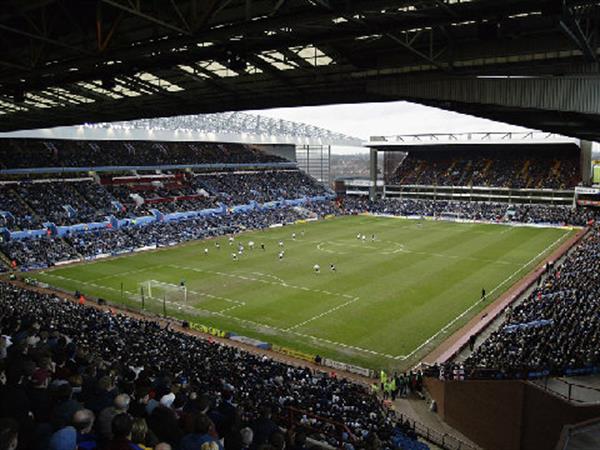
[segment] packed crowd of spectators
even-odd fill
[[[10,185],[0,185],[0,210],[3,214],[0,214],[0,227],[6,227],[10,229],[25,229],[40,228],[42,224],[41,220],[31,211],[27,209],[26,204],[19,198]]]
[[[466,186],[524,188],[547,188],[558,189],[573,188],[579,181],[579,162],[577,153],[570,150],[542,150],[528,151],[524,149],[512,151],[511,150],[491,151],[478,148],[473,150],[422,151],[410,153],[397,168],[390,181],[392,184],[413,185]]]
[[[553,373],[561,373],[564,369],[597,366],[600,362],[600,300],[597,295],[600,290],[600,274],[598,270],[600,263],[600,228],[594,227],[589,234],[562,263],[547,266],[545,275],[538,285],[523,302],[509,310],[504,323],[472,353],[465,363],[466,368],[489,368],[503,371],[526,370],[547,370]]]
[[[141,247],[174,245],[192,240],[200,239],[253,229],[263,229],[275,224],[286,224],[310,217],[322,217],[329,214],[335,214],[337,209],[331,202],[308,204],[301,208],[284,207],[262,210],[255,210],[233,214],[215,215],[180,221],[157,222],[142,226],[130,225],[119,229],[105,228],[74,233],[61,238],[53,238],[46,236],[40,239],[11,240],[0,244],[0,250],[21,269],[50,266],[58,262],[82,258],[91,258],[95,256],[128,252]]]
[[[250,145],[198,142],[162,142],[140,141],[84,141],[62,140],[20,139],[2,139],[0,150],[0,168],[6,169],[19,168],[124,166],[136,166],[182,164],[241,163],[286,162],[283,158],[265,153]]]
[[[52,266],[58,262],[72,260],[78,257],[77,252],[63,240],[45,236],[37,239],[17,240],[11,240],[0,244],[0,250],[13,261],[16,263],[17,267],[22,268],[44,266]]]
[[[230,207],[255,201],[262,203],[283,199],[297,199],[302,197],[323,195],[328,191],[313,179],[298,170],[238,173],[228,172],[217,174],[200,174],[174,178],[166,178],[164,182],[152,181],[152,177],[134,178],[127,183],[113,184],[99,184],[89,178],[72,181],[25,182],[6,184],[0,188],[0,210],[12,214],[11,220],[0,216],[0,225],[12,230],[27,229],[40,229],[44,223],[49,222],[59,226],[104,221],[109,214],[120,218],[150,215],[153,208],[164,214],[215,208],[220,202]]]
[[[43,228],[44,223],[49,222],[58,225],[70,225],[104,220],[107,215],[114,214],[120,217],[126,215],[115,209],[111,202],[115,200],[105,189],[90,180],[67,182],[55,181],[38,183],[22,182],[18,184],[7,184],[0,188],[0,211],[8,212],[13,217],[3,220],[0,216],[0,225],[12,230],[35,229]]]
[[[552,205],[520,204],[511,205],[504,203],[450,201],[442,200],[404,199],[382,199],[372,202],[368,199],[348,197],[344,200],[344,208],[349,213],[359,213],[365,211],[380,214],[411,216],[422,216],[442,218],[455,218],[459,219],[527,223],[545,223],[549,224],[585,226],[590,220],[594,220],[598,217],[598,213],[588,208],[574,208],[567,206]]]
[[[307,196],[323,195],[326,191],[316,180],[297,170],[288,171],[272,171],[232,174],[225,173],[214,175],[198,175],[194,181],[201,187],[217,196],[219,201],[228,205],[245,204],[252,200],[260,203],[264,203],[281,199],[295,199]]]
[[[221,449],[301,450],[311,448],[308,437],[350,450],[357,448],[377,449],[406,447],[411,442],[410,427],[396,421],[392,412],[384,408],[369,388],[327,373],[277,362],[267,357],[173,330],[156,322],[137,319],[6,284],[0,283],[0,442],[1,448],[66,450],[85,449],[136,449],[159,448],[216,450]],[[290,424],[287,408],[305,412]],[[427,445],[414,441],[410,448],[427,449]],[[341,432],[335,428],[338,423],[346,426]]]
[[[279,206],[271,209],[257,209],[246,212],[229,213],[179,221],[161,221],[143,226],[130,224],[119,229],[107,228],[77,232],[55,239],[46,236],[42,239],[30,239],[10,241],[0,244],[0,250],[21,268],[50,266],[57,262],[106,254],[124,253],[141,247],[173,245],[179,243],[229,233],[237,233],[247,229],[262,229],[274,224],[289,223],[309,217],[323,217],[327,215],[337,215],[356,214],[364,212],[408,216],[425,216],[447,219],[481,220],[499,222],[566,224],[584,226],[597,218],[597,214],[593,210],[582,208],[575,209],[563,206],[529,205],[514,205],[480,202],[460,202],[404,199],[381,199],[374,202],[356,197],[348,197],[340,204],[333,201],[312,202],[300,208]],[[249,195],[261,195],[262,190],[258,189]],[[259,199],[266,201],[272,198],[265,195]],[[278,195],[287,191],[276,191]],[[242,199],[236,194],[235,200]],[[298,190],[293,195],[300,195]]]
[[[42,222],[51,222],[60,225],[66,225],[79,223],[92,222],[98,220],[102,220],[106,214],[106,210],[96,208],[85,199],[77,189],[79,182],[75,183],[50,182],[48,183],[27,183],[16,185],[14,190],[27,204],[34,213]],[[93,183],[89,181],[84,183]]]

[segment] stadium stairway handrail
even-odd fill
[[[468,443],[448,433],[443,433],[435,430],[409,417],[406,417],[402,414],[396,413],[396,417],[403,422],[407,421],[412,424],[412,428],[417,435],[419,437],[439,447],[444,450],[479,450],[479,448],[473,444]]]
[[[569,450],[569,445],[572,438],[578,434],[585,432],[585,429],[596,426],[596,427],[600,427],[600,418],[595,418],[571,425],[566,425],[561,432],[561,436],[558,443],[555,448],[555,450]]]
[[[558,377],[544,377],[546,378],[535,380],[530,380],[531,383],[547,392],[548,392],[572,403],[579,404],[596,404],[600,403],[600,387],[589,386],[571,381]],[[582,399],[583,395],[578,395],[578,393],[588,393],[592,391],[595,395],[595,400],[590,400]]]
[[[305,410],[304,410],[292,406],[284,408],[284,413],[278,416],[280,422],[284,424],[286,429],[291,430],[299,427],[315,433],[327,435],[336,439],[339,448],[341,448],[344,441],[342,434],[346,433],[350,441],[354,442],[358,441],[357,437],[353,434],[346,424],[319,415]],[[315,428],[305,423],[301,423],[300,420],[304,416],[315,419],[321,423],[325,423],[331,425],[332,429]]]

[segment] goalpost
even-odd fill
[[[142,292],[144,296],[151,300],[162,301],[168,301],[168,302],[187,306],[188,302],[188,293],[187,286],[170,283],[154,280],[148,280],[140,283],[140,292]]]

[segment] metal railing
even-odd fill
[[[448,433],[443,433],[433,429],[411,418],[406,417],[402,414],[396,414],[397,418],[404,423],[408,422],[416,435],[424,440],[437,446],[444,450],[479,450],[479,447],[464,441]]]
[[[595,387],[569,381],[562,378],[545,378],[537,380],[532,380],[531,383],[542,389],[568,401],[581,404],[596,404],[600,403],[600,387]]]

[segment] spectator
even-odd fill
[[[199,448],[205,443],[216,442],[214,435],[215,432],[214,425],[208,416],[200,412],[195,418],[194,423],[194,428],[192,433],[185,435],[181,441],[180,450],[191,450]],[[219,445],[219,450],[223,450],[221,446]]]
[[[279,432],[280,430],[276,423],[272,419],[272,409],[268,406],[263,406],[260,411],[260,415],[253,424],[252,427],[254,434],[253,444],[254,448],[258,448],[262,445],[269,442],[270,438],[275,432]]]
[[[94,450],[98,448],[97,436],[92,432],[95,421],[95,415],[90,409],[81,409],[76,412],[73,417],[73,425],[77,433],[77,445],[79,450]]]
[[[153,447],[147,446],[149,430],[145,419],[139,417],[134,419],[132,427],[132,435],[131,440],[143,450],[149,450]]]
[[[330,424],[315,417],[322,417],[344,423],[360,439],[375,428],[388,445],[394,425],[394,419],[381,409],[379,401],[365,387],[306,368],[288,366],[264,356],[250,354],[221,344],[205,341],[161,327],[156,323],[113,314],[0,282],[0,331],[14,342],[4,362],[9,369],[7,386],[1,386],[0,401],[2,412],[23,420],[24,428],[33,437],[32,429],[43,427],[44,423],[33,423],[29,415],[29,390],[20,385],[40,368],[55,367],[60,371],[50,373],[49,387],[76,381],[72,373],[82,373],[82,389],[63,393],[59,405],[71,400],[84,404],[85,409],[77,409],[71,423],[51,425],[48,433],[58,445],[71,444],[71,434],[86,448],[94,448],[99,426],[94,420],[91,405],[97,408],[106,400],[122,395],[131,397],[129,412],[146,421],[148,428],[145,442],[133,443],[148,447],[158,442],[170,444],[173,448],[198,448],[204,443],[224,440],[228,448],[258,447],[257,439],[249,439],[253,433],[264,444],[280,446],[279,429],[272,408],[298,407],[313,411],[313,415],[300,419],[305,426],[310,427],[314,437],[335,445],[338,441]],[[119,436],[112,428],[113,436],[107,447],[117,448],[128,444],[134,418],[125,420],[125,413],[114,416],[113,423],[120,417],[122,427]],[[206,413],[216,418],[233,417],[222,422],[225,435],[221,436]],[[38,353],[47,348],[50,361],[32,356]],[[6,398],[20,399],[18,403],[6,403]],[[139,429],[137,423],[135,441],[141,440]],[[169,398],[162,402],[146,397]],[[40,437],[39,447],[45,447]],[[188,428],[191,417],[193,428]]]
[[[0,450],[16,450],[18,443],[18,424],[15,420],[8,418],[0,418]]]
[[[71,426],[65,426],[57,431],[51,436],[48,448],[50,450],[77,450],[77,434],[75,428]]]
[[[112,423],[115,416],[127,413],[129,408],[130,398],[128,394],[119,394],[114,398],[113,405],[105,408],[101,411],[98,417],[97,424],[98,436],[101,441],[109,441],[113,438],[112,431]]]
[[[120,413],[113,417],[111,429],[112,431],[112,438],[105,449],[110,450],[141,450],[140,447],[131,441],[133,425],[133,419],[128,413]]]

